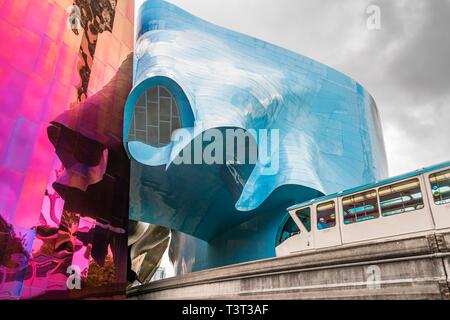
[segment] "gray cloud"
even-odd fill
[[[423,17],[423,23],[414,35],[400,47],[397,50],[396,54],[390,62],[389,67],[392,73],[392,81],[401,88],[412,91],[412,95],[420,101],[424,101],[435,98],[447,95],[449,93],[450,81],[450,2],[439,0],[437,1],[426,1],[422,11]]]
[[[371,92],[378,104],[382,118],[391,174],[397,174],[440,162],[450,160],[450,0],[381,0],[377,1],[363,0],[277,0],[170,0],[175,4],[202,18],[225,27],[257,37],[300,53],[333,67],[349,75],[361,83]],[[366,9],[369,4],[379,5],[382,11],[382,28],[378,31],[369,31],[366,27]]]

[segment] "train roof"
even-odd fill
[[[369,189],[388,184],[398,181],[417,176],[421,175],[421,174],[436,170],[450,166],[450,161],[446,162],[432,166],[416,170],[415,171],[400,175],[383,180],[360,186],[318,198],[313,199],[290,207],[286,210],[289,211],[312,205],[313,204],[352,194]]]

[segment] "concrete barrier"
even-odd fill
[[[374,242],[315,251],[279,258],[258,261],[198,272],[154,282],[148,285],[133,288],[127,292],[128,299],[167,299],[188,300],[221,299],[227,300],[280,299],[450,299],[450,253],[449,248],[450,234],[424,234],[408,238],[379,242]]]

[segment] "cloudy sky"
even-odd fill
[[[450,0],[381,0],[377,1],[359,0],[168,0],[173,3],[204,19],[224,27],[262,39],[302,54],[335,68],[360,82],[375,97],[381,114],[391,176],[437,163],[450,160]],[[366,23],[369,16],[366,12],[368,5],[378,5],[381,10],[381,30],[369,30]]]

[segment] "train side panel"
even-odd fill
[[[422,176],[416,176],[418,177],[402,180],[390,185],[383,186],[345,197],[339,198],[339,204],[343,211],[341,223],[343,244],[379,239],[433,230],[434,226],[427,197],[427,193],[425,189]],[[365,217],[361,214],[363,218],[357,219],[358,214],[348,217],[344,215],[352,209],[346,210],[349,206],[344,202],[351,197],[356,198],[354,210],[360,209],[361,213],[368,213]],[[414,194],[407,190],[403,194],[401,190],[412,186]],[[365,201],[363,195],[369,193],[372,198]],[[386,196],[390,192],[392,197],[388,200],[381,198]],[[372,209],[372,210],[364,212],[364,208]]]

